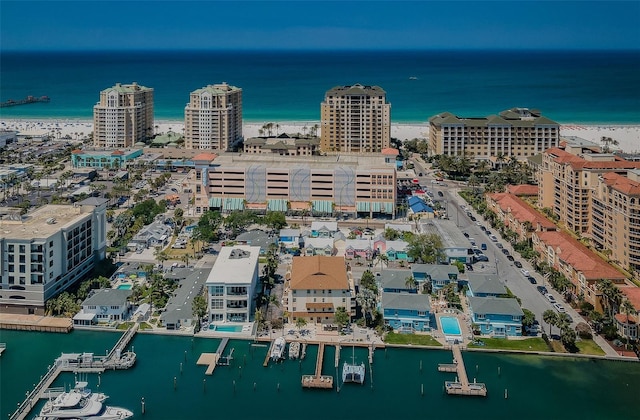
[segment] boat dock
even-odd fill
[[[43,102],[46,103],[50,102],[50,97],[46,96],[35,97],[30,95],[20,100],[14,100],[10,99],[6,101],[0,103],[0,107],[5,108],[3,107],[8,107],[35,103],[39,103]]]
[[[335,367],[338,368],[339,366],[340,352],[341,348],[340,344],[336,344],[335,364]]]
[[[234,349],[232,348],[230,352],[227,356],[223,356],[224,351],[230,339],[225,337],[222,340],[217,349],[215,353],[202,353],[197,362],[195,363],[198,365],[204,365],[208,366],[205,372],[205,375],[212,375],[217,365],[221,365],[228,366],[233,358]]]
[[[469,383],[460,347],[459,345],[453,345],[451,349],[453,354],[453,364],[438,364],[438,371],[445,372],[453,372],[457,373],[456,381],[445,381],[445,390],[447,394],[454,395],[463,395],[484,396],[488,395],[485,383],[476,383],[475,378],[473,383]]]
[[[49,389],[50,385],[55,381],[61,372],[88,373],[101,373],[108,369],[112,370],[119,369],[127,369],[133,366],[137,357],[134,352],[123,352],[137,331],[139,324],[136,324],[124,333],[106,356],[96,356],[92,353],[63,354],[55,360],[54,364],[48,368],[48,370],[31,392],[28,393],[25,399],[18,407],[14,413],[10,416],[10,420],[22,420],[27,416],[37,401],[42,398],[49,397],[56,389]]]
[[[0,313],[0,329],[27,331],[67,333],[73,329],[72,318],[62,318],[47,316],[16,314]]]
[[[270,344],[269,348],[266,354],[265,359],[263,363],[263,367],[267,367],[270,359],[271,352],[272,352],[275,341],[271,341]]]
[[[302,387],[306,388],[310,388],[333,389],[333,376],[321,375],[324,354],[324,350],[325,344],[320,342],[319,346],[317,359],[316,364],[316,368],[315,375],[303,375],[301,381]],[[338,346],[335,347],[338,349]],[[337,357],[339,358],[339,354]]]

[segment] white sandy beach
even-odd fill
[[[575,136],[598,143],[604,137],[610,137],[618,142],[617,146],[611,145],[612,150],[618,148],[626,152],[640,152],[640,125],[561,125],[561,136]],[[73,139],[78,137],[82,138],[92,132],[93,124],[91,120],[60,119],[39,120],[33,119],[7,119],[0,121],[0,129],[16,130],[22,133],[55,132],[55,137],[64,137],[68,135]],[[407,140],[415,138],[428,138],[429,128],[428,124],[414,124],[392,123],[391,136],[403,140]],[[275,122],[272,134],[276,134],[275,124],[279,126],[277,130],[278,134],[285,132],[290,134],[303,133],[315,125],[319,125],[319,121],[309,121],[305,122]],[[169,121],[157,120],[158,132],[163,133],[171,130],[177,133],[182,133],[184,128],[184,121]],[[243,133],[246,138],[259,136],[259,131],[265,123],[251,123],[243,124]]]

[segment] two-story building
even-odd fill
[[[121,289],[98,289],[90,292],[89,296],[82,302],[80,312],[74,316],[73,321],[74,325],[82,326],[85,325],[93,325],[99,323],[106,323],[116,321],[122,321],[126,320],[130,317],[132,308],[131,304],[128,299],[132,292],[131,290]]]
[[[490,335],[495,337],[522,336],[522,319],[524,314],[516,298],[480,297],[468,297],[469,309],[470,310],[472,323],[476,325],[482,335]]]
[[[381,292],[394,293],[400,293],[404,292],[413,294],[418,293],[418,284],[413,282],[412,273],[409,269],[387,269],[382,271],[380,275],[377,279],[378,287]]]
[[[470,272],[467,274],[468,280],[468,287],[467,296],[472,297],[498,297],[507,295],[507,291],[505,287],[495,274],[475,273]]]
[[[458,284],[458,276],[459,272],[456,266],[437,264],[413,264],[411,270],[413,277],[422,288],[426,283],[430,283],[433,291],[439,290],[451,283]]]
[[[380,306],[380,310],[384,318],[385,325],[390,326],[396,331],[408,333],[430,331],[431,327],[430,317],[431,313],[430,299],[429,295],[404,292],[400,293],[382,292],[382,296]]]
[[[260,247],[254,246],[239,245],[235,246],[223,246],[220,251],[205,284],[207,289],[208,299],[208,318],[210,323],[232,322],[247,322],[251,320],[253,313],[255,289],[258,281]]]
[[[286,309],[289,315],[289,322],[295,322],[298,318],[302,318],[312,323],[332,322],[337,308],[343,307],[351,317],[355,315],[354,289],[353,282],[348,274],[346,265],[343,257],[324,256],[294,257],[292,261],[288,287],[284,297]]]
[[[280,246],[287,249],[300,248],[302,240],[300,229],[290,229],[281,229],[279,233],[279,242]]]
[[[338,230],[338,226],[337,222],[323,221],[313,221],[311,224],[311,237],[333,237]]]
[[[321,255],[326,256],[333,256],[335,253],[334,238],[310,238],[308,237],[304,239],[304,255],[307,256]]]

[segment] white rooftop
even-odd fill
[[[260,254],[260,247],[256,246],[237,245],[235,246],[228,246],[222,247],[214,265],[207,279],[206,284],[250,284],[253,280],[253,275],[258,263],[258,259]]]
[[[81,213],[81,206],[65,205],[46,205],[30,213],[20,221],[4,219],[0,221],[0,237],[16,239],[24,239],[47,238],[67,225],[71,225],[86,217],[88,213]]]

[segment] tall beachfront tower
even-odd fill
[[[560,128],[558,123],[541,115],[540,111],[526,108],[514,108],[486,117],[460,117],[447,112],[433,116],[429,119],[430,127],[430,153],[439,155],[443,154],[452,156],[467,155],[480,159],[487,159],[495,161],[498,156],[506,158],[513,156],[517,158],[538,155],[549,148],[558,146]]]
[[[242,140],[242,89],[223,82],[222,84],[209,85],[191,92],[190,101],[185,108],[185,148],[190,149],[207,149],[228,150],[236,143]]]
[[[386,99],[386,92],[378,86],[365,86],[356,84],[351,86],[341,86],[335,87],[326,92],[325,99],[321,104],[321,137],[320,148],[326,152],[336,151],[345,152],[379,152],[390,145],[390,112],[391,106]]]
[[[114,86],[100,92],[100,100],[94,107],[94,146],[112,149],[131,147],[138,142],[145,142],[153,136],[154,124],[154,108],[153,89],[134,83],[125,85],[118,83]]]

